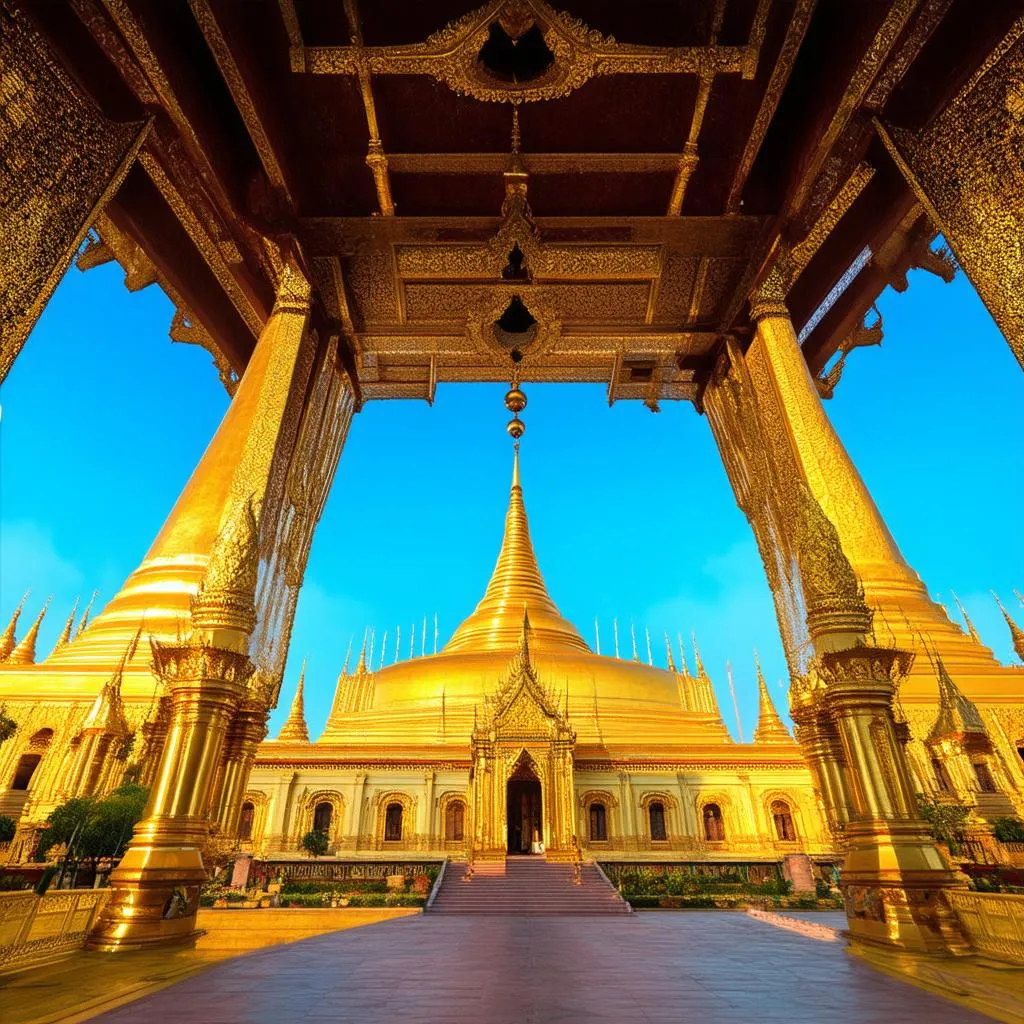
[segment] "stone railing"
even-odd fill
[[[57,891],[40,896],[31,891],[0,892],[0,975],[25,968],[45,964],[81,948],[97,916],[109,897],[110,889]]]
[[[947,892],[950,904],[958,916],[969,941],[976,951],[982,955],[1016,964],[1024,964],[1024,895],[1016,894],[984,893],[955,890]]]

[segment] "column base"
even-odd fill
[[[199,848],[193,845],[160,845],[148,844],[130,847],[111,876],[112,896],[86,943],[87,949],[115,952],[167,946],[189,946],[205,932],[196,928],[200,888],[207,878]]]
[[[966,878],[947,864],[929,836],[916,821],[896,822],[850,822],[846,829],[847,851],[841,874],[841,882],[851,938],[858,942],[918,953],[965,955],[973,952],[961,930],[958,919],[945,900],[944,891],[966,887]]]

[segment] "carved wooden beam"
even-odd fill
[[[355,0],[344,0],[344,8],[352,34],[353,45],[357,55],[357,72],[369,135],[369,145],[365,162],[373,175],[381,216],[394,216],[395,212],[388,169],[388,160],[380,136],[369,62],[366,58],[360,21]]]
[[[291,204],[292,197],[283,171],[249,89],[232,53],[231,48],[208,0],[190,0],[190,7],[211,51],[240,114],[269,180],[274,187],[280,190],[284,198]]]
[[[817,0],[798,0],[794,7],[783,42],[742,155],[727,200],[726,209],[730,214],[739,212],[743,191],[761,145],[776,111],[788,81],[816,5]]]

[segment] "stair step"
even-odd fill
[[[580,886],[574,883],[572,866],[564,863],[550,863],[540,857],[509,858],[503,862],[482,862],[475,866],[471,877],[467,881],[468,865],[449,864],[440,888],[430,908],[430,913],[480,914],[537,916],[547,914],[576,914],[585,915],[630,914],[632,909],[594,865],[582,865]]]

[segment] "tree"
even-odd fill
[[[10,738],[17,730],[17,724],[7,713],[6,704],[0,704],[0,743]]]
[[[42,860],[53,847],[60,845],[66,846],[63,868],[71,867],[76,871],[81,862],[90,861],[95,865],[101,859],[119,860],[132,834],[134,826],[142,817],[149,791],[144,787],[129,783],[119,787],[103,798],[87,797],[73,798],[53,810],[47,820],[47,825],[37,844],[36,858]]]
[[[945,844],[953,856],[960,854],[966,839],[966,826],[970,813],[970,809],[956,804],[935,801],[922,794],[918,794],[918,806],[922,817],[929,826],[935,840]]]
[[[1024,821],[1015,817],[1006,816],[997,818],[993,821],[993,832],[996,839],[1004,843],[1024,843]]]
[[[302,848],[314,857],[323,855],[327,853],[329,846],[329,839],[326,831],[315,829],[307,833],[303,838],[301,844]]]
[[[12,841],[16,832],[16,823],[14,819],[6,815],[0,815],[0,843],[4,843]]]

